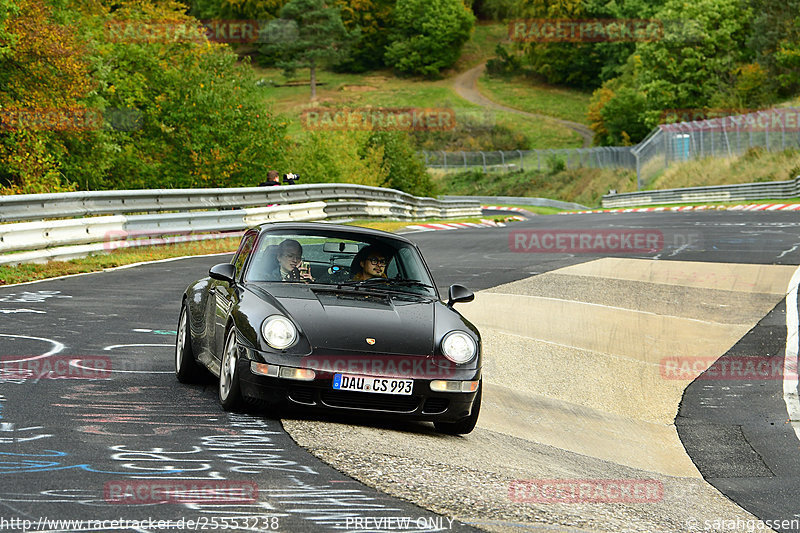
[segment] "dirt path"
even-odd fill
[[[463,98],[471,102],[486,108],[500,110],[523,115],[531,118],[546,119],[556,122],[579,134],[583,140],[583,147],[591,147],[594,134],[586,125],[545,115],[527,112],[497,103],[484,96],[478,89],[477,82],[485,69],[485,63],[473,68],[457,76],[454,81],[454,88],[457,94]]]

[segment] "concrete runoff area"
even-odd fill
[[[704,481],[679,441],[673,422],[685,387],[759,322],[784,296],[795,266],[732,264],[606,258],[556,270],[477,293],[475,301],[457,308],[480,328],[484,342],[484,398],[477,429],[461,438],[441,435],[422,423],[350,424],[345,421],[284,420],[284,426],[297,442],[336,468],[366,484],[433,510],[492,531],[517,531],[531,527],[564,531],[685,531],[707,520],[757,520]],[[657,481],[664,489],[657,501],[630,503],[533,503],[515,498],[510,488],[519,480],[635,480]],[[692,361],[691,374],[672,375],[664,368],[667,360]]]

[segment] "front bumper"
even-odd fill
[[[398,395],[333,389],[333,374],[318,372],[314,380],[305,381],[255,374],[250,367],[251,359],[240,357],[237,364],[237,371],[242,394],[246,399],[260,403],[283,405],[317,411],[384,415],[411,420],[454,422],[461,420],[470,414],[477,392],[438,392],[431,389],[432,379],[415,377],[411,395]],[[480,369],[461,370],[451,380],[480,381]]]

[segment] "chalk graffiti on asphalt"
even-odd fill
[[[36,291],[34,292],[27,291],[20,293],[13,293],[0,295],[0,302],[21,303],[41,303],[49,299],[56,298],[63,299],[72,298],[72,296],[66,295],[62,295],[60,291]]]
[[[37,431],[43,429],[43,426],[19,427],[15,427],[15,423],[4,422],[0,422],[0,444],[13,444],[31,441],[50,437],[53,435],[39,432]],[[16,436],[13,434],[20,434],[20,436]]]
[[[87,472],[122,475],[131,475],[130,471],[124,472],[103,470],[95,468],[88,464],[63,464],[61,460],[52,459],[63,459],[69,456],[67,452],[52,450],[42,450],[42,453],[26,453],[0,452],[0,475],[9,474],[44,472],[67,470],[82,470]],[[169,474],[181,471],[173,469],[154,472],[140,472],[144,474]]]

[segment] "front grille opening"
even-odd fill
[[[423,414],[439,414],[445,412],[449,406],[449,399],[443,398],[428,398],[425,402],[423,408]]]
[[[316,405],[317,403],[315,399],[315,393],[314,389],[306,387],[297,387],[290,389],[288,396],[291,401],[301,404],[308,405]]]
[[[420,403],[420,398],[413,396],[398,396],[368,393],[352,391],[326,391],[321,394],[322,403],[331,407],[357,409],[379,411],[385,411],[409,413],[416,411]]]

